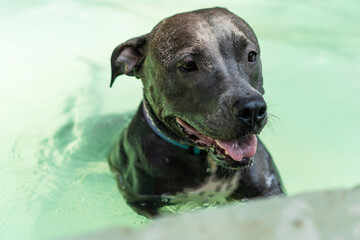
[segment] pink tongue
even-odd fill
[[[216,142],[222,149],[226,150],[227,154],[234,160],[236,161],[240,161],[244,158],[249,158],[254,156],[256,152],[257,144],[257,139],[255,135],[251,134],[239,139],[232,140],[226,141],[216,140]]]

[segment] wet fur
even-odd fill
[[[144,100],[161,131],[181,144],[193,145],[175,121],[175,117],[179,117],[189,123],[202,133],[216,139],[233,139],[249,134],[258,134],[266,123],[266,119],[260,124],[252,128],[248,128],[234,118],[229,109],[237,102],[242,103],[254,99],[261,99],[264,92],[260,58],[254,65],[244,60],[250,50],[256,51],[260,57],[260,48],[255,35],[249,25],[242,19],[222,7],[178,14],[161,21],[150,33],[127,41],[116,48],[112,56],[112,84],[118,75],[124,74],[141,79],[144,86]],[[159,137],[146,123],[141,105],[129,126],[121,135],[118,143],[109,157],[109,163],[116,176],[119,188],[129,205],[140,214],[150,217],[156,215],[162,207],[173,204],[170,197],[185,193],[189,194],[203,188],[215,176],[220,182],[237,181],[226,193],[225,199],[237,200],[283,194],[281,179],[269,153],[259,139],[253,165],[239,170],[230,170],[226,165],[213,167],[215,162],[205,150],[199,155],[195,155],[190,151],[175,146]],[[179,66],[186,61],[196,61],[201,71],[184,74],[179,71]]]

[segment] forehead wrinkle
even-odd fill
[[[250,44],[249,42],[244,35],[241,35],[233,33],[231,37],[232,45],[232,46],[235,51],[235,56],[239,59],[241,59],[243,57],[244,51],[249,44]]]
[[[240,39],[239,43],[246,44],[246,45],[249,43],[257,48],[258,48],[258,45],[256,41],[254,42],[252,36],[248,36],[244,30],[244,29],[239,28],[238,24],[239,18],[238,18],[218,16],[213,18],[212,17],[209,21],[214,25],[214,28],[219,37],[229,38],[234,41],[239,41],[239,40],[236,39]]]
[[[211,44],[209,47],[209,51],[212,55],[223,56],[222,51],[223,53],[222,46],[223,48],[222,41],[227,40],[232,37],[234,25],[232,24],[231,19],[219,17],[213,17],[207,21],[207,25],[210,26],[206,29],[211,37]],[[216,67],[220,73],[218,74],[227,74],[227,65],[225,59],[222,57],[218,57],[214,58],[211,58],[212,63],[211,64],[218,67]]]
[[[167,67],[171,67],[172,63],[182,60],[188,56],[198,56],[205,52],[212,52],[218,48],[216,38],[209,25],[207,21],[202,19],[196,19],[199,21],[195,21],[190,25],[183,25],[177,24],[174,28],[174,24],[171,28],[166,26],[166,21],[161,27],[164,31],[157,31],[154,37],[153,42],[160,42],[164,43],[159,46],[155,47],[155,54],[163,64]],[[194,28],[197,31],[193,31]]]
[[[219,45],[218,33],[215,31],[214,26],[212,26],[208,19],[205,20],[198,23],[197,39],[201,42],[199,43],[204,43],[206,44],[202,44],[202,49],[206,51],[207,53],[206,55],[207,57],[211,55],[213,56],[218,55],[216,56],[221,56],[220,43]],[[218,59],[219,60],[224,63],[219,64],[222,65],[226,64],[222,61],[222,58],[217,58],[209,57],[211,58],[207,58],[206,65],[210,68],[215,65],[219,65]]]
[[[180,62],[178,61],[186,60],[186,58],[191,57],[196,57],[201,56],[201,52],[197,46],[192,46],[188,47],[184,48],[186,49],[181,49],[175,53],[175,54],[174,58],[173,58],[175,62]]]
[[[166,19],[161,22],[155,27],[153,43],[161,42],[164,43],[155,47],[155,53],[164,66],[170,67],[174,60],[180,60],[190,55],[195,56],[205,51],[205,56],[214,55],[221,56],[221,42],[230,40],[234,41],[237,35],[256,46],[238,26],[236,22],[232,17],[195,15],[190,15],[188,19],[183,19],[180,17],[170,19]],[[220,63],[223,65],[226,63]],[[219,64],[217,60],[217,65]]]
[[[181,19],[175,24],[173,24],[174,19],[166,19],[160,23],[158,27],[156,27],[153,38],[150,44],[154,45],[154,53],[165,66],[169,66],[173,62],[174,58],[179,58],[184,57],[187,55],[195,55],[199,52],[202,45],[203,39],[199,38],[197,32],[192,31],[190,30],[196,28],[195,24],[190,25],[185,23],[182,24]],[[194,23],[198,23],[198,21],[194,21]]]
[[[257,45],[251,41],[242,30],[238,28],[238,27],[232,18],[224,17],[221,16],[217,17],[212,17],[206,21],[206,28],[203,23],[201,26],[204,28],[200,28],[202,32],[199,31],[198,35],[203,39],[211,39],[211,45],[210,49],[214,50],[215,49],[219,50],[216,52],[221,53],[224,41],[227,42],[231,41],[231,46],[236,45],[246,47],[249,43],[255,46]]]

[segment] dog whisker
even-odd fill
[[[216,204],[227,201],[231,198],[241,201],[253,197],[264,197],[284,193],[281,180],[271,157],[261,141],[255,136],[261,132],[266,120],[267,105],[262,95],[262,81],[261,62],[259,56],[259,47],[255,34],[244,20],[224,8],[211,8],[173,15],[160,23],[149,33],[131,39],[117,46],[112,53],[110,87],[118,76],[123,75],[137,77],[144,85],[142,102],[128,127],[122,132],[117,144],[109,156],[110,169],[117,175],[118,186],[126,201],[137,213],[150,217],[160,214],[167,208],[188,203],[183,196],[200,196],[196,204]],[[279,118],[268,113],[269,125],[272,129],[272,119],[281,122]],[[141,91],[128,88],[131,95]]]
[[[271,113],[268,113],[268,122],[272,121],[273,120],[277,120],[283,127],[284,125],[284,124],[282,120],[280,119],[281,118]]]

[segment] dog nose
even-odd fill
[[[265,118],[267,114],[267,107],[265,101],[262,99],[257,99],[255,100],[248,100],[250,101],[238,100],[233,106],[233,113],[235,117],[245,124],[250,127],[254,127],[256,125],[261,123]]]

